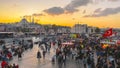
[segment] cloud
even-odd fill
[[[102,8],[99,8],[95,10],[94,13],[99,13],[100,12]]]
[[[42,16],[46,16],[44,14],[40,13],[41,14],[35,13],[31,15],[33,16],[37,16],[35,17]]]
[[[33,16],[29,15],[25,15],[22,17],[27,18],[31,18]]]
[[[84,11],[81,13],[85,14],[86,12],[86,10],[82,10]]]
[[[92,17],[92,15],[85,15],[82,17]]]
[[[17,4],[13,4],[13,7],[18,7],[18,5]]]
[[[73,8],[68,8],[70,7],[66,8],[65,7],[65,12],[68,13],[73,13],[78,11],[80,10]]]
[[[101,17],[98,15],[92,14],[94,15],[86,15],[82,17]]]
[[[98,12],[97,14],[95,13],[91,15],[86,15],[83,17],[99,17],[111,15],[116,14],[120,12],[120,7],[116,7],[118,8],[107,8],[103,10]],[[97,10],[98,10],[97,8],[94,12]]]
[[[73,13],[79,11],[77,8],[83,6],[84,6],[90,3],[92,1],[90,0],[72,0],[69,4],[62,8],[60,7],[54,7],[47,9],[46,9],[43,11],[51,15],[59,15],[65,13]]]
[[[112,2],[118,1],[120,0],[107,0],[110,1],[114,1]]]
[[[43,11],[51,15],[59,15],[64,13],[64,9],[60,7],[54,7],[50,8]]]
[[[72,18],[72,20],[75,20],[75,18]]]
[[[81,6],[84,6],[90,3],[92,1],[90,0],[75,0],[71,1],[68,5],[66,5],[64,9],[68,12],[71,13],[78,11],[78,9],[77,8]]]
[[[45,16],[45,15],[41,13],[37,14],[39,13],[35,13],[31,15],[25,15],[21,18],[23,18],[23,17],[27,19],[32,19],[30,18],[36,17]]]
[[[113,2],[120,1],[120,0],[91,0],[96,3],[107,1]]]
[[[47,13],[51,15],[59,15],[65,13],[73,13],[79,11],[79,9],[77,8],[84,6],[85,6],[91,3],[95,3],[93,2],[96,1],[94,2],[99,1],[97,0],[72,0],[71,2],[62,8],[60,7],[54,7],[47,9],[44,10],[45,13]],[[99,12],[100,10],[101,12],[101,8],[100,8],[96,10],[95,13]],[[118,0],[106,0],[109,1],[115,1],[113,2],[118,1],[120,0]],[[100,16],[98,15],[92,15],[95,16]],[[85,12],[87,11],[83,12],[83,13],[87,13]],[[88,14],[87,16],[89,16]],[[102,0],[100,0],[100,1],[101,1]],[[104,16],[104,13],[103,14]],[[90,16],[91,16],[91,15],[90,14]]]

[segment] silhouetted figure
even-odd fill
[[[40,59],[41,57],[41,52],[39,50],[37,53],[37,58]]]
[[[46,52],[47,51],[43,50],[43,59],[45,59],[45,56]]]
[[[20,48],[18,51],[18,59],[22,58],[22,52]]]

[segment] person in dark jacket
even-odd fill
[[[45,59],[46,51],[44,49],[42,55],[43,53],[43,59]]]
[[[61,52],[58,57],[58,65],[59,67],[57,68],[62,68],[63,60],[63,56]]]
[[[22,59],[22,52],[20,48],[18,51],[18,61],[21,57]]]
[[[37,58],[40,59],[41,57],[41,52],[39,50],[37,53]]]

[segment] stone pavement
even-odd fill
[[[58,68],[58,64],[57,63],[53,64],[52,65],[51,59],[52,57],[55,53],[52,47],[50,53],[48,53],[46,54],[46,58],[45,59],[41,58],[40,60],[36,58],[37,54],[37,51],[40,50],[41,51],[38,46],[39,45],[34,45],[33,49],[30,50],[29,48],[27,51],[23,52],[22,59],[18,60],[18,58],[19,57],[15,56],[12,61],[8,62],[11,64],[15,63],[19,65],[19,68]],[[82,60],[79,64],[77,63],[73,60],[67,60],[66,65],[66,66],[61,67],[64,68],[83,68],[83,65]]]
[[[37,57],[37,51],[40,50],[37,45],[34,45],[33,49],[30,50],[29,48],[27,51],[23,52],[22,59],[19,59],[19,61],[17,56],[14,57],[12,61],[8,62],[12,64],[14,63],[18,64],[20,67],[21,68],[41,68],[38,66],[41,66],[50,62],[50,58],[52,57],[52,53],[48,54],[46,54],[46,58],[45,59],[41,58],[39,61],[36,57]],[[42,52],[41,51],[41,53],[42,53]]]

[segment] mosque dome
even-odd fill
[[[18,26],[27,26],[29,23],[24,17],[17,25]]]
[[[28,21],[24,18],[19,22],[23,24],[28,24]]]

